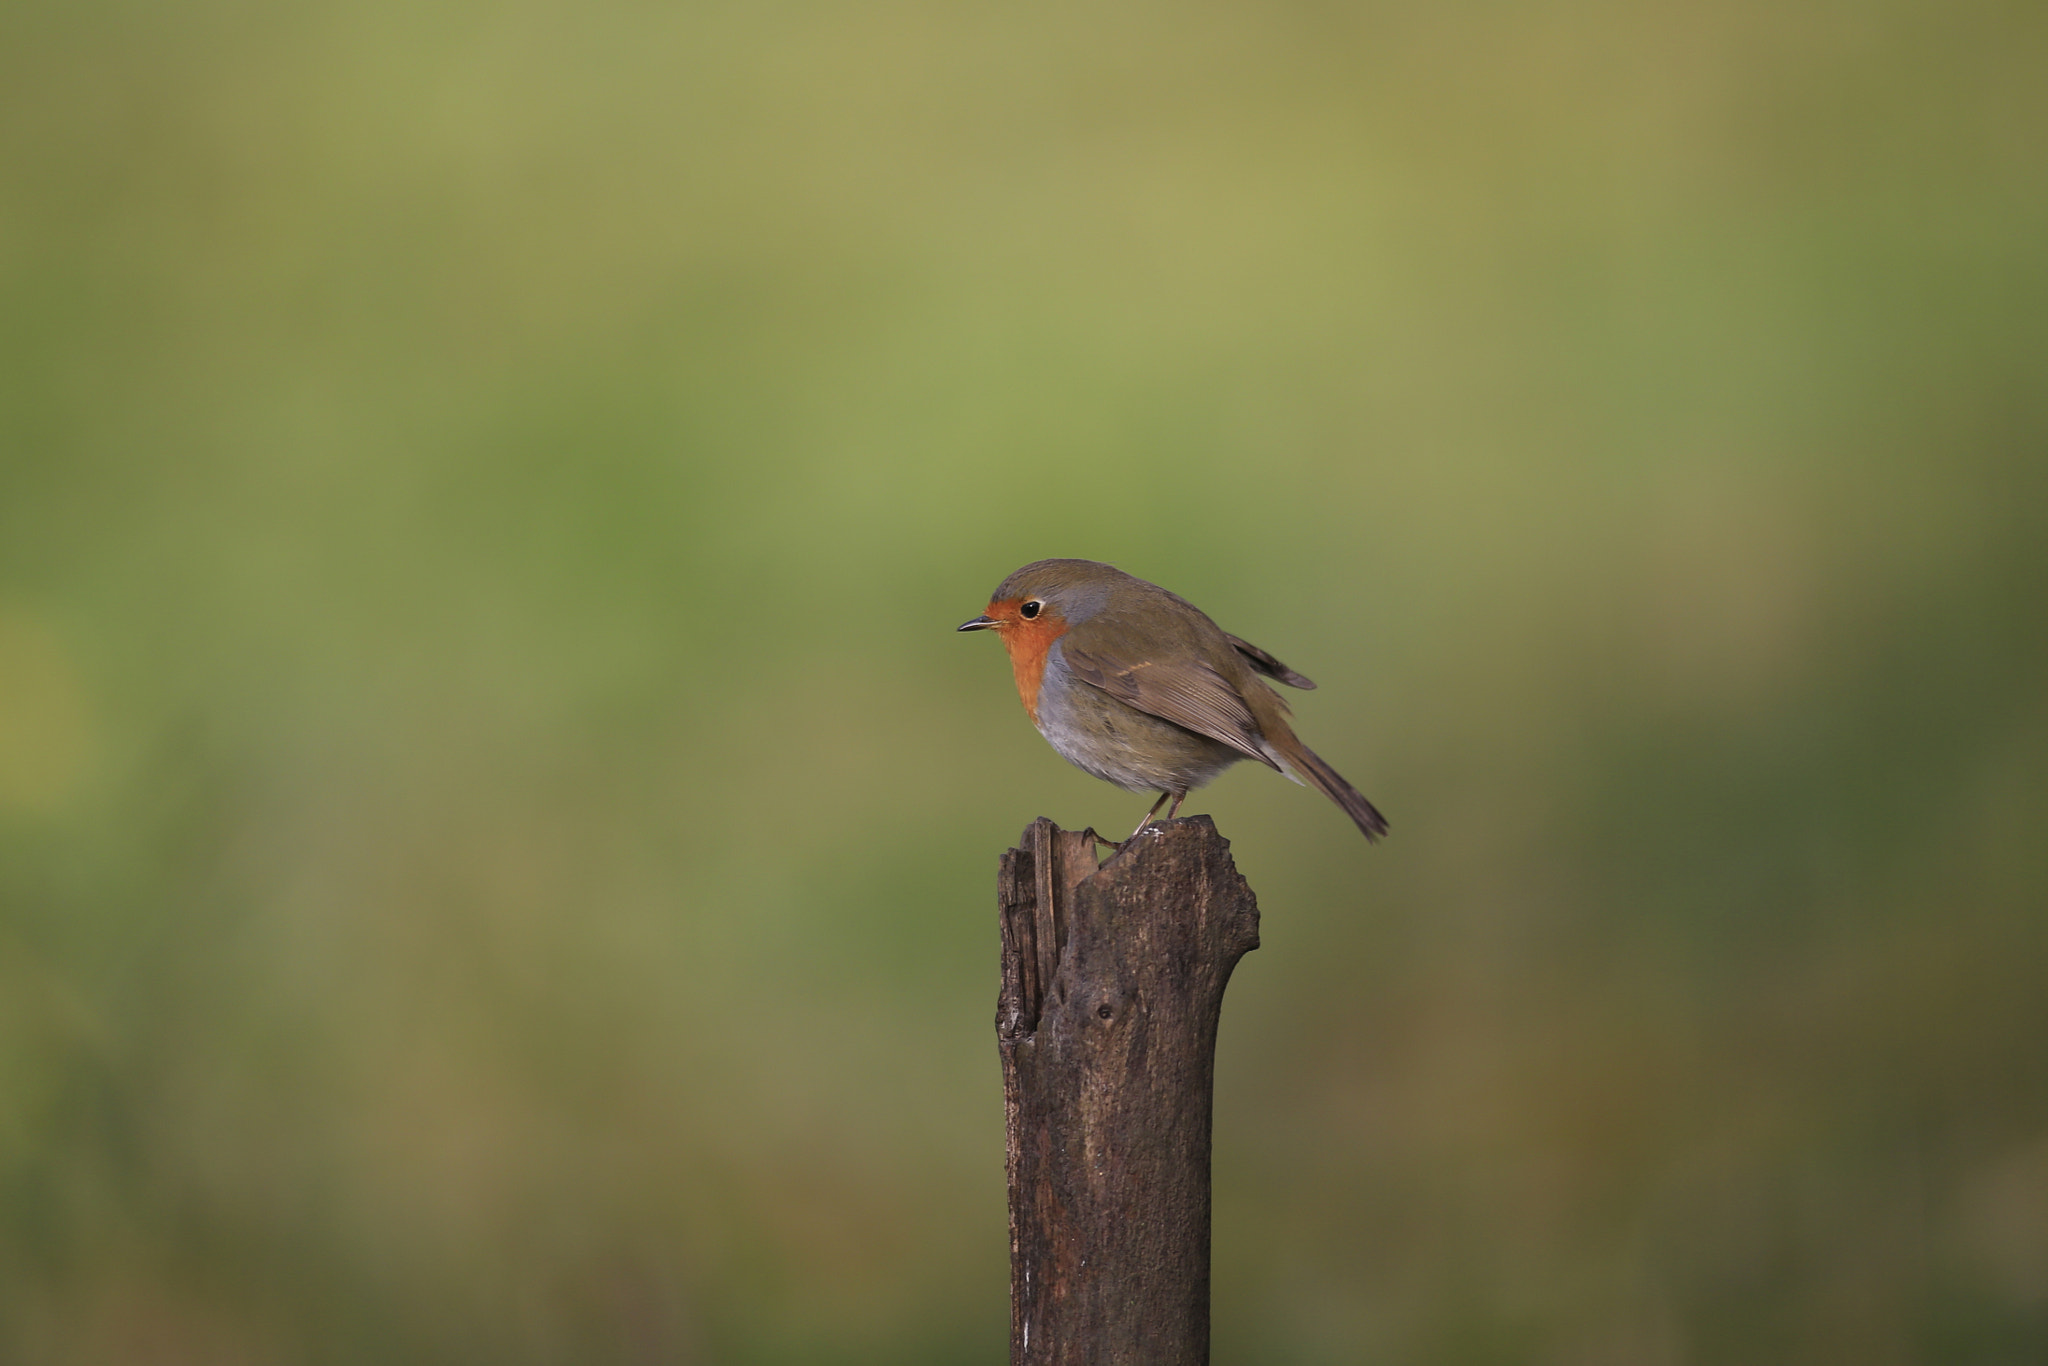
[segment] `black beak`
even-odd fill
[[[955,629],[962,632],[979,630],[992,628],[1000,624],[994,619],[984,615],[973,618]]]

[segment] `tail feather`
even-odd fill
[[[1296,740],[1291,748],[1293,752],[1284,754],[1290,769],[1298,769],[1308,782],[1343,809],[1369,841],[1375,842],[1388,832],[1388,823],[1383,815],[1345,779],[1310,749]]]

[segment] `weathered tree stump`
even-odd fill
[[[1259,944],[1257,902],[1208,816],[1155,825],[1098,870],[1093,832],[1067,833],[1040,817],[1002,858],[999,888],[1003,967],[996,1028],[1003,1069],[1008,1148],[1013,1366],[1200,1366],[1208,1361],[1211,1131],[1214,1047],[1223,993],[1236,962]]]

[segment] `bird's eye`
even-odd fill
[[[1023,603],[1019,609],[1020,615],[1027,620],[1037,618],[1042,608],[1042,603],[1037,600],[1031,600]]]

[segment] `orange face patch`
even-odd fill
[[[1026,620],[1019,610],[1024,598],[990,602],[985,614],[998,623],[997,632],[1010,658],[1020,698],[1033,723],[1037,722],[1037,703],[1047,653],[1052,643],[1067,631],[1066,623],[1048,606],[1035,618]]]

